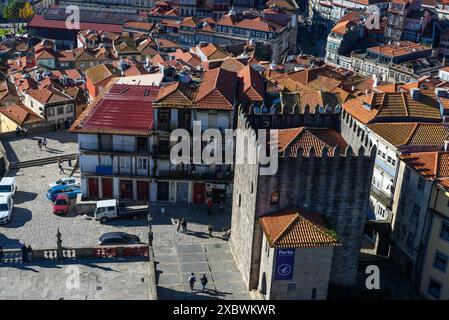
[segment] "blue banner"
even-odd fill
[[[288,280],[292,279],[294,266],[295,254],[295,249],[276,249],[276,254],[275,273],[274,280]]]

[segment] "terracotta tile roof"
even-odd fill
[[[0,113],[1,113],[19,126],[30,124],[34,124],[44,122],[44,119],[40,117],[31,110],[25,106],[21,104],[11,104],[6,106],[0,107]]]
[[[43,104],[57,103],[60,102],[68,101],[72,100],[72,98],[61,92],[55,89],[50,87],[51,88],[43,89],[32,89],[27,92],[27,94],[36,100]]]
[[[435,151],[433,152],[423,152],[404,154],[400,155],[400,159],[404,161],[408,166],[414,170],[423,177],[430,180],[435,181],[438,183],[443,182],[440,184],[447,187],[449,178],[449,152],[441,151]]]
[[[265,215],[259,218],[260,223],[269,244],[271,248],[294,248],[321,247],[338,246],[339,242],[332,232],[325,227],[321,214],[308,211],[304,209],[286,209],[279,212]]]
[[[229,57],[229,54],[228,54],[219,46],[212,43],[208,43],[207,45],[203,46],[197,46],[198,51],[199,50],[206,56],[207,60],[220,60]]]
[[[375,87],[375,90],[381,92],[393,93],[398,92],[400,91],[401,85],[397,83],[393,83],[389,84],[382,84]]]
[[[278,150],[286,156],[291,157],[296,157],[299,147],[303,150],[303,155],[309,155],[309,152],[312,147],[315,149],[315,154],[321,154],[324,147],[328,148],[328,155],[333,155],[334,148],[338,147],[340,151],[340,154],[344,154],[345,150],[348,145],[341,135],[335,129],[311,128],[300,127],[298,128],[284,129],[278,130]]]
[[[194,91],[179,82],[175,82],[164,86],[160,88],[156,96],[154,105],[158,107],[168,106],[187,107],[192,107],[194,99],[195,93]]]
[[[440,112],[437,106],[434,93],[429,91],[422,91],[418,100],[412,99],[409,92],[393,93],[372,93],[354,98],[345,102],[342,108],[359,121],[365,124],[385,118],[406,119],[426,119],[434,121],[438,121],[441,119]]]
[[[263,102],[265,94],[265,90],[264,79],[258,72],[249,65],[240,70],[238,74],[239,80],[239,100],[243,102],[252,102],[250,103],[259,102]]]
[[[380,123],[368,124],[368,128],[392,145],[397,147],[405,145],[418,146],[443,146],[445,138],[449,135],[449,126],[443,123],[419,123],[411,122],[409,123]]]
[[[103,81],[109,78],[120,75],[120,72],[113,66],[109,64],[100,64],[93,67],[86,69],[85,72],[86,76],[94,85]]]
[[[220,67],[228,71],[237,72],[241,71],[244,67],[245,69],[246,64],[243,63],[242,59],[237,59],[232,57],[228,57],[224,59],[225,60],[221,63]]]
[[[235,92],[237,77],[236,73],[219,68],[215,69],[206,71],[204,74],[203,79],[199,87],[195,100],[195,108],[214,109],[233,110]]]
[[[342,21],[338,23],[332,28],[331,32],[333,32],[342,35],[346,34],[347,30],[352,26],[350,25],[354,25],[353,21],[347,20],[346,21]]]
[[[412,53],[419,51],[430,50],[431,48],[424,46],[420,44],[408,41],[401,41],[397,43],[386,45],[376,46],[367,49],[370,51],[383,54],[383,55],[391,57],[396,57]]]

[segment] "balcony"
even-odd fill
[[[147,145],[130,146],[129,144],[118,144],[110,145],[103,146],[105,145],[99,145],[95,143],[80,143],[79,146],[80,151],[85,154],[100,154],[115,155],[113,154],[122,155],[139,155],[146,156],[152,154],[152,149]]]
[[[157,177],[160,178],[186,179],[206,180],[223,181],[228,181],[232,180],[232,172],[207,172],[199,173],[194,171],[188,170],[180,170],[176,171],[164,170],[159,170]]]
[[[370,194],[379,202],[383,205],[389,210],[392,210],[392,207],[393,201],[391,197],[391,195],[388,195],[377,188],[373,186],[371,188]]]

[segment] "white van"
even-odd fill
[[[13,197],[17,189],[15,177],[5,177],[1,179],[0,184],[0,196],[5,195],[11,193],[11,194]]]
[[[13,211],[14,203],[11,193],[4,195],[0,195],[0,224],[5,224],[10,222],[11,216]]]

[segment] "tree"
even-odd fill
[[[33,8],[31,4],[28,2],[24,2],[22,7],[19,11],[19,15],[23,22],[24,21],[28,21],[34,14]]]
[[[16,25],[20,16],[20,10],[23,4],[21,0],[9,0],[8,3],[5,8],[4,13],[4,17],[8,20],[13,23],[13,28],[15,34],[16,32]]]

